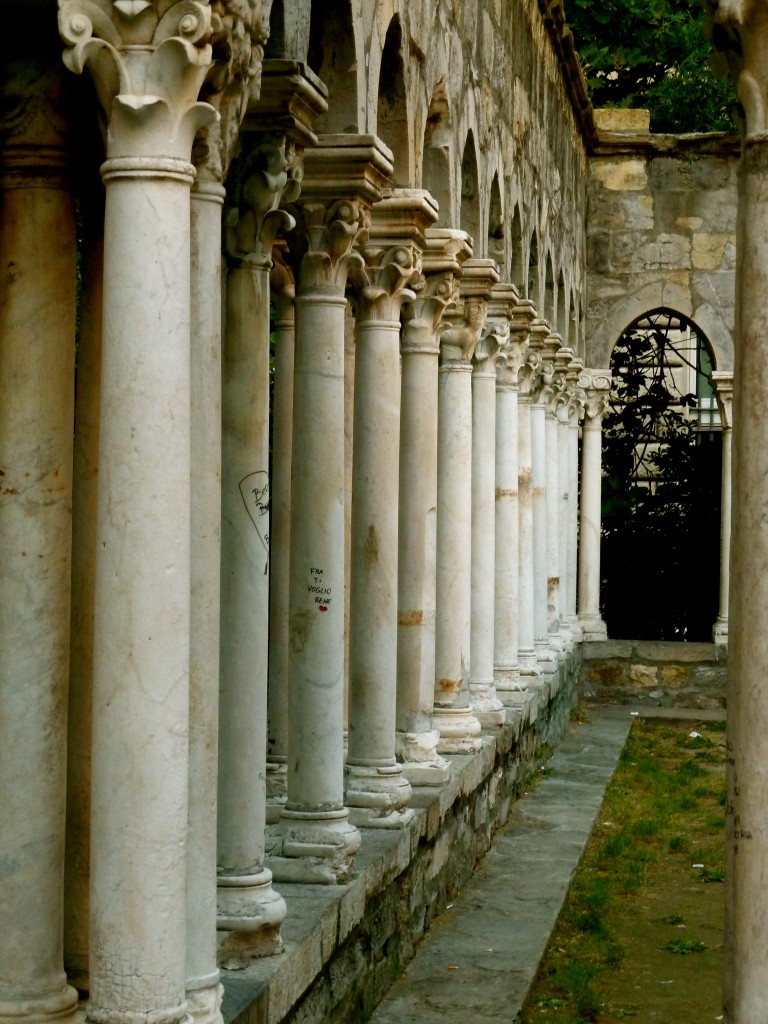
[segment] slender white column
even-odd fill
[[[398,587],[398,500],[400,431],[400,312],[402,303],[415,297],[406,285],[417,276],[416,267],[426,244],[425,229],[438,218],[436,204],[426,191],[394,188],[373,208],[369,236],[361,251],[366,261],[363,273],[355,278],[357,303],[351,539],[349,732],[345,797],[353,823],[370,827],[402,827],[414,817],[408,806],[412,788],[396,758],[395,740],[397,679]]]
[[[547,343],[550,336],[550,329],[546,321],[537,318],[531,326],[531,347],[542,356],[531,409],[531,492],[533,536],[533,595],[534,645],[538,662],[548,671],[556,657],[550,648],[547,583],[548,555],[546,422],[546,410],[551,400],[551,392],[554,376],[554,356]]]
[[[401,347],[402,367],[399,521],[397,691],[396,751],[405,775],[412,784],[440,784],[448,780],[451,766],[437,751],[439,734],[432,724],[435,670],[437,453],[439,327],[446,307],[453,301],[454,284],[470,251],[466,234],[452,229],[427,229],[427,246],[423,259],[424,280],[411,301],[405,305]]]
[[[217,181],[197,180],[191,195],[191,392],[191,539],[189,786],[187,873],[187,999],[190,1013],[198,1024],[221,1021],[221,988],[216,960],[216,836],[217,792],[221,475],[221,218],[225,191]]]
[[[90,846],[90,800],[91,778],[94,597],[97,535],[99,423],[101,362],[104,195],[98,170],[99,159],[95,159],[81,190],[80,207],[82,248],[80,314],[78,335],[73,464],[71,624],[70,637],[70,676],[67,733],[67,826],[64,883],[64,962],[69,980],[82,995],[88,991]]]
[[[510,339],[497,365],[496,404],[495,557],[495,590],[494,669],[497,692],[503,702],[507,692],[520,690],[520,669],[518,661],[518,640],[520,589],[520,568],[518,470],[519,431],[518,426],[518,374],[524,358],[528,337],[525,312],[533,319],[533,305],[515,294],[514,301],[509,303]]]
[[[570,631],[575,642],[584,639],[577,612],[577,594],[579,543],[579,439],[580,422],[583,414],[585,396],[578,383],[584,367],[582,359],[574,359],[568,368],[567,376],[571,390],[571,397],[568,404],[568,490],[572,499],[569,503],[569,515],[567,529],[568,538],[567,585],[567,618]]]
[[[732,463],[733,373],[725,371],[714,371],[710,377],[716,393],[720,414],[722,433],[721,522],[719,609],[718,616],[713,628],[713,642],[726,646],[728,642],[728,621],[731,515]]]
[[[586,369],[578,381],[585,394],[585,412],[582,441],[579,568],[578,583],[578,612],[584,640],[603,640],[607,638],[607,630],[600,614],[600,552],[601,534],[602,420],[606,410],[610,392],[611,380],[610,371]]]
[[[285,903],[272,887],[272,873],[265,867],[267,670],[269,611],[269,279],[272,243],[277,231],[292,228],[294,220],[276,208],[282,197],[295,198],[298,188],[290,177],[292,154],[286,155],[286,136],[256,134],[244,141],[244,153],[231,174],[234,203],[227,213],[227,247],[230,265],[227,282],[223,380],[221,656],[218,845],[218,924],[222,934],[218,956],[225,966],[280,949],[280,926],[285,915]]]
[[[509,341],[508,298],[514,302],[515,293],[505,285],[495,285],[489,303],[485,326],[473,355],[472,388],[472,501],[471,544],[470,699],[473,711],[483,726],[501,725],[505,720],[504,708],[497,695],[494,675],[496,567],[496,411],[497,360]]]
[[[546,552],[547,580],[547,607],[549,642],[549,648],[561,658],[564,654],[564,639],[561,629],[560,584],[560,511],[562,498],[559,475],[558,431],[557,420],[557,405],[565,385],[565,376],[562,361],[557,358],[563,350],[560,336],[552,333],[547,340],[546,345],[554,369],[552,382],[548,390],[545,409],[546,492],[547,548]]]
[[[293,409],[295,334],[295,287],[292,273],[282,260],[275,260],[271,274],[272,296],[275,310],[274,327],[275,350],[273,383],[270,578],[267,746],[267,821],[276,822],[286,798],[287,755],[289,738],[288,699],[289,653],[289,592],[291,497],[291,452],[293,433]]]
[[[539,350],[530,346],[530,329],[534,319],[534,310],[532,305],[527,309],[521,310],[518,318],[521,332],[525,339],[525,358],[518,375],[519,386],[518,397],[518,496],[519,518],[519,557],[518,660],[522,687],[526,688],[539,673],[534,640],[534,554],[533,527],[531,410],[541,357]]]
[[[469,694],[470,660],[471,575],[472,357],[482,330],[492,287],[498,282],[498,269],[492,260],[470,259],[464,264],[459,301],[455,311],[447,315],[452,327],[442,332],[438,408],[438,465],[436,675],[434,723],[440,734],[439,750],[443,753],[462,753],[479,749],[481,725],[471,709]]]
[[[75,209],[66,156],[66,139],[54,128],[59,119],[46,104],[47,95],[62,95],[61,69],[8,58],[0,73],[6,132],[0,154],[0,245],[4,269],[0,324],[0,621],[2,728],[0,763],[3,809],[0,831],[0,1016],[2,1024],[73,1020],[78,994],[66,983],[62,950],[65,820],[67,691],[69,667],[72,452],[75,350]]]
[[[186,864],[190,638],[190,188],[195,172],[189,160],[195,131],[215,116],[211,106],[196,101],[210,57],[210,9],[199,3],[192,20],[187,3],[143,9],[140,17],[111,8],[96,28],[80,0],[61,0],[59,26],[66,44],[64,63],[78,73],[98,54],[91,71],[109,124],[107,159],[101,170],[106,187],[104,270],[104,312],[97,561],[95,590],[90,991],[88,1018],[96,1023],[151,1020],[173,1024],[185,1017]],[[114,964],[130,964],[131,985]],[[93,38],[97,29],[108,33],[109,40]],[[140,90],[151,81],[151,99]]]
[[[571,509],[575,501],[570,489],[570,446],[569,411],[575,383],[567,372],[574,358],[572,350],[565,347],[559,350],[556,357],[556,373],[561,381],[555,404],[557,463],[557,490],[558,570],[559,628],[566,651],[573,648],[573,638],[569,622],[568,596],[569,592],[569,528]]]
[[[348,878],[361,837],[344,803],[343,746],[344,595],[344,358],[345,287],[350,263],[363,264],[352,248],[366,221],[366,208],[381,195],[379,189],[392,170],[388,152],[374,136],[324,136],[316,149],[307,153],[299,237],[306,241],[297,279],[290,600],[290,640],[288,794],[279,822],[270,838],[270,864],[279,877],[334,883]]]
[[[716,43],[726,49],[730,68],[736,78],[743,114],[743,136],[737,213],[736,332],[733,408],[733,519],[731,536],[728,677],[726,848],[726,910],[724,956],[724,1019],[727,1024],[759,1024],[768,1013],[768,976],[765,969],[765,950],[768,943],[768,907],[764,898],[768,858],[768,819],[765,812],[768,789],[768,702],[766,698],[765,658],[768,653],[768,521],[768,447],[765,412],[768,395],[768,363],[764,346],[768,325],[768,188],[768,130],[765,101],[768,66],[768,9],[764,3],[707,3],[719,31]]]

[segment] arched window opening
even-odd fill
[[[522,230],[519,208],[516,204],[512,221],[510,240],[511,262],[510,276],[511,282],[517,286],[521,293],[525,293],[525,279]]]
[[[549,323],[552,330],[557,330],[557,298],[555,284],[554,268],[551,253],[545,262],[545,271],[544,300],[541,314]]]
[[[265,48],[264,59],[283,59],[289,56],[286,48],[285,27],[285,18],[283,0],[273,0],[270,15],[270,29],[269,38]]]
[[[479,181],[476,152],[473,134],[471,130],[467,134],[462,160],[461,173],[461,192],[460,227],[472,237],[477,248],[481,239],[480,224]]]
[[[491,186],[487,246],[487,256],[496,261],[502,272],[502,277],[506,281],[506,253],[503,211],[498,174],[495,174]]]
[[[429,191],[439,206],[438,226],[445,227],[451,226],[450,164],[450,113],[444,83],[441,79],[435,87],[428,111],[424,134],[422,172],[422,187]]]
[[[611,359],[613,382],[609,408],[603,422],[603,489],[601,578],[602,609],[609,635],[616,638],[699,641],[708,640],[718,611],[721,472],[721,430],[717,405],[710,380],[715,361],[706,338],[687,317],[662,307],[645,314],[628,326],[615,345]]]
[[[316,124],[317,133],[358,133],[357,63],[350,0],[313,0],[310,23],[310,39],[307,58],[308,65],[321,79],[328,89],[328,111]]]
[[[569,306],[567,300],[564,277],[561,269],[557,280],[556,299],[556,313],[555,328],[562,338],[564,345],[570,345],[570,337]]]
[[[391,22],[387,31],[380,70],[378,99],[377,132],[379,136],[392,151],[394,159],[393,180],[397,186],[407,186],[409,182],[409,140],[404,67],[402,53],[402,31],[399,19],[395,17]]]
[[[539,267],[538,240],[536,231],[534,230],[530,242],[525,294],[538,308],[539,315],[541,315],[541,311],[539,299]]]

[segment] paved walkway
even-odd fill
[[[587,841],[632,722],[632,708],[624,707],[590,707],[586,724],[573,724],[550,762],[550,770],[518,804],[508,826],[498,834],[489,853],[467,887],[425,935],[416,956],[371,1019],[371,1024],[479,1024],[496,1021],[514,1022],[535,975],[568,890],[570,881]],[[673,717],[687,717],[686,713],[677,711]]]

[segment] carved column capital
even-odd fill
[[[716,396],[721,419],[722,431],[730,430],[732,426],[733,416],[732,410],[733,406],[733,396],[734,388],[732,371],[713,371],[711,375],[710,380]]]
[[[356,248],[368,241],[371,218],[371,206],[380,199],[386,180],[392,169],[389,150],[374,136],[335,135],[319,137],[319,145],[305,152],[301,199],[290,209],[298,224],[290,239],[290,249],[298,269],[297,284],[300,292],[312,291],[343,299],[348,276],[364,269],[364,259]]]
[[[551,333],[548,322],[538,317],[533,320],[530,326],[528,349],[539,357],[536,363],[536,373],[532,381],[529,393],[532,401],[538,402],[542,394],[543,389],[551,384],[554,373],[554,367],[553,352],[545,347]]]
[[[578,379],[578,388],[582,390],[584,394],[585,425],[600,427],[602,419],[606,412],[610,396],[612,378],[609,370],[599,369],[584,369]]]
[[[544,341],[542,367],[545,381],[540,397],[548,414],[555,415],[557,401],[565,383],[564,375],[560,369],[557,358],[562,347],[562,338],[556,333],[550,332]]]
[[[746,136],[760,135],[768,131],[768,6],[760,0],[705,0],[707,30],[719,54],[720,71],[730,73],[736,83],[738,96],[744,112]]]
[[[274,247],[272,265],[270,272],[270,284],[271,294],[275,307],[275,318],[278,323],[293,320],[294,316],[295,290],[295,281],[293,272],[286,259],[286,253],[283,244]]]
[[[568,406],[573,388],[568,376],[568,369],[574,357],[573,350],[563,345],[555,355],[555,376],[558,381],[558,391],[554,403],[555,411],[559,418],[567,420],[568,416]]]
[[[89,67],[107,123],[107,160],[150,158],[155,169],[159,159],[168,173],[184,173],[173,166],[176,161],[189,161],[193,138],[198,130],[218,117],[212,106],[197,100],[212,58],[211,40],[213,33],[211,9],[205,0],[153,0],[59,0],[59,31],[66,46],[63,57],[65,65],[76,74]]]
[[[427,229],[425,233],[425,247],[422,256],[422,272],[409,285],[414,295],[403,304],[403,335],[401,345],[401,353],[416,352],[435,353],[439,352],[438,334],[444,325],[444,313],[458,299],[458,281],[463,262],[472,255],[468,237],[464,232],[447,229]]]
[[[290,202],[298,198],[300,177],[296,172],[296,154],[293,146],[281,133],[265,133],[258,136],[244,154],[237,159],[230,178],[229,201],[225,216],[225,246],[230,260],[239,263],[247,262],[259,266],[270,267],[272,247],[277,233],[291,230],[295,224],[293,217],[278,208],[282,201]]]
[[[212,19],[212,63],[206,75],[200,98],[208,102],[219,114],[219,119],[199,129],[193,149],[193,161],[197,169],[197,179],[223,182],[236,149],[241,124],[251,97],[259,92],[261,66],[264,46],[268,36],[268,20],[264,16],[262,0],[218,0]]]
[[[454,308],[445,316],[450,326],[441,334],[441,361],[468,362],[472,359],[483,329],[493,286],[499,282],[499,270],[494,260],[472,258],[465,262],[459,286],[459,296]]]

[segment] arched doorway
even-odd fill
[[[614,347],[610,363],[613,379],[610,406],[603,422],[603,488],[601,570],[601,605],[609,636],[614,638],[690,641],[708,641],[718,611],[722,437],[718,409],[710,378],[715,362],[707,339],[690,319],[669,308],[660,308],[647,312],[628,325]]]

